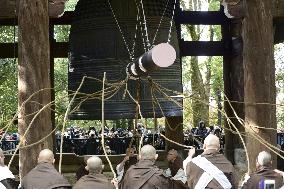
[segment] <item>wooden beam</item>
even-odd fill
[[[11,58],[18,57],[18,44],[10,43],[0,43],[0,58]],[[66,58],[68,57],[68,53],[69,43],[67,42],[57,42],[53,44],[52,45],[52,49],[51,47],[52,53],[54,58]]]
[[[0,0],[0,18],[11,18],[15,17],[16,14],[17,16],[19,9],[19,0]],[[65,4],[66,0],[49,0],[48,3],[48,13],[50,17],[57,17],[63,13],[64,12]]]
[[[51,18],[50,16],[50,25],[70,25],[72,21],[72,19],[74,12],[72,11],[66,11],[61,17],[55,18]],[[18,25],[18,18],[16,17],[12,18],[11,17],[7,18],[0,18],[0,26],[11,26]]]
[[[223,12],[219,11],[180,11],[176,17],[175,21],[179,24],[183,24],[200,25],[221,25],[227,23],[229,19],[227,18]]]
[[[57,25],[71,25],[72,19],[74,15],[74,12],[72,11],[65,11],[63,15],[61,17],[57,18],[50,18],[50,24]]]
[[[18,44],[16,43],[17,44],[11,43],[0,43],[0,58],[13,58],[18,57]]]
[[[230,53],[229,47],[228,49],[227,49],[224,41],[180,41],[180,46],[181,56],[218,56],[229,55]]]

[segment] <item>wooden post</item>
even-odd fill
[[[233,108],[231,108],[229,103],[226,98],[224,98],[225,102],[224,103],[224,108],[227,115],[232,123],[237,127],[240,132],[244,132],[244,128],[239,122],[235,115],[234,116],[233,109],[241,119],[244,119],[245,113],[244,106],[243,101],[244,103],[244,75],[243,64],[242,49],[233,49],[232,55],[227,55],[223,57],[223,68],[224,86],[224,90],[225,94],[229,101],[233,101],[235,102],[230,102]],[[235,131],[234,127],[225,119],[225,152],[226,156],[233,164],[237,163],[234,158],[234,153],[236,148],[244,148],[238,135],[231,132],[231,128],[234,132]],[[226,26],[223,26],[222,29],[223,39],[241,38],[241,27],[242,29],[241,19],[238,19],[226,24]],[[238,45],[242,48],[242,43]],[[232,47],[236,45],[231,44]],[[235,44],[235,41],[231,42]]]
[[[51,106],[51,120],[52,128],[53,130],[56,126],[55,119],[55,92],[54,86],[55,88],[54,81],[54,57],[54,51],[51,50],[54,48],[54,43],[55,45],[56,41],[54,38],[54,26],[51,22],[49,25],[49,31],[50,49],[50,85],[51,89],[50,93],[51,97],[51,101],[53,101],[54,102]],[[56,138],[54,133],[52,136],[53,143],[54,153],[56,153]]]
[[[38,141],[51,132],[52,128],[50,106],[40,113],[35,119],[30,130],[28,130],[27,135],[23,136],[35,115],[40,109],[51,101],[50,86],[50,63],[49,30],[48,1],[44,0],[21,0],[19,3],[18,21],[19,25],[19,64],[18,81],[19,95],[19,107],[23,106],[19,114],[19,133],[24,145],[31,144]],[[20,176],[21,178],[27,174],[30,170],[36,166],[38,154],[42,149],[47,148],[52,149],[53,145],[52,138],[51,136],[39,144],[26,149],[21,149],[19,161],[20,169]],[[23,102],[29,98],[34,93],[47,88],[47,90],[43,90],[32,97],[30,101],[23,105]]]
[[[276,128],[276,111],[274,105],[267,105],[270,104],[275,104],[276,99],[275,84],[275,71],[273,37],[273,17],[272,15],[273,5],[270,0],[246,0],[246,16],[243,23],[243,30],[244,48],[243,52],[244,66],[244,84],[245,94],[244,98],[245,104],[245,117],[246,131],[250,136],[246,138],[247,146],[250,158],[250,171],[255,170],[255,161],[259,152],[263,150],[267,150],[264,145],[254,139],[251,135],[254,134],[260,137],[271,144],[276,145],[276,131],[256,128],[255,126],[259,126],[267,128]],[[269,103],[267,104],[256,104],[254,103]]]
[[[183,121],[183,117],[181,116],[177,116],[173,117],[166,117],[165,120],[166,124],[165,131],[166,137],[178,143],[183,144],[184,140],[183,125],[182,126]],[[175,149],[183,149],[183,148],[167,141],[166,142],[166,150]]]

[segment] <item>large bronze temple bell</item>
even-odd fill
[[[147,62],[147,51],[160,44],[166,44],[168,41],[175,0],[172,0],[83,0],[79,0],[76,7],[70,33],[70,56],[68,76],[68,86],[70,99],[81,83],[84,76],[87,77],[75,98],[69,118],[80,120],[98,120],[102,118],[101,101],[101,95],[103,75],[106,71],[107,88],[111,83],[115,86],[119,86],[120,81],[127,81],[127,85],[121,85],[117,92],[114,91],[106,94],[104,104],[104,113],[105,119],[111,119],[134,118],[137,114],[137,105],[124,90],[127,86],[130,93],[140,105],[142,114],[145,118],[182,115],[182,99],[177,97],[177,92],[182,92],[182,86],[181,65],[179,55],[179,49],[175,25],[175,23],[172,23],[171,35],[169,44],[174,48],[176,54],[176,58],[173,64],[169,67],[157,69],[149,73],[136,77],[131,76],[126,80],[131,64],[139,64],[139,60],[144,54],[146,58],[140,59]],[[155,82],[156,89],[153,87]]]

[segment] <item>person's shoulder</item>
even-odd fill
[[[218,161],[222,161],[222,163],[225,163],[229,165],[233,166],[231,162],[226,158],[224,154],[220,153],[213,155],[213,157],[211,158],[218,160]]]

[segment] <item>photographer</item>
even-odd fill
[[[256,165],[257,171],[254,173],[248,176],[246,176],[246,178],[243,184],[242,189],[259,189],[272,188],[276,189],[281,187],[283,182],[283,178],[281,174],[276,172],[272,168],[272,163],[271,156],[268,152],[264,151],[260,152],[256,160]]]

